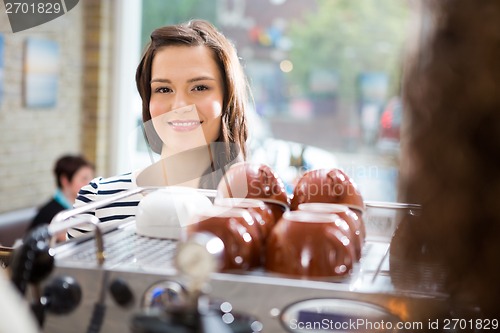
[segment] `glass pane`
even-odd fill
[[[287,184],[291,193],[295,181],[306,169],[337,167],[344,169],[359,185],[365,200],[397,201],[398,157],[402,109],[399,101],[402,47],[406,36],[406,27],[410,16],[407,1],[395,0],[187,0],[143,0],[143,46],[148,41],[150,32],[158,26],[186,21],[192,18],[203,18],[212,22],[235,43],[249,79],[254,100],[251,117],[251,159],[270,164]]]

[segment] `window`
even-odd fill
[[[399,129],[402,108],[392,106],[400,93],[401,57],[409,14],[406,2],[399,0],[246,0],[143,0],[141,46],[148,42],[150,32],[158,26],[182,22],[196,17],[209,20],[234,42],[248,75],[254,100],[252,132],[252,159],[271,164],[292,190],[294,180],[307,168],[339,166],[357,181],[366,200],[397,201]],[[396,109],[391,115],[385,111]]]

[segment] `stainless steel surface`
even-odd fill
[[[286,310],[308,300],[329,300],[335,304],[344,300],[375,306],[401,321],[423,321],[427,319],[418,317],[416,309],[433,311],[446,305],[446,296],[438,293],[419,292],[418,288],[402,290],[395,287],[391,281],[388,252],[391,238],[397,226],[397,214],[419,207],[377,204],[368,206],[364,217],[368,235],[361,260],[348,278],[312,279],[298,279],[285,277],[258,270],[242,273],[213,273],[209,285],[209,294],[211,298],[231,303],[234,311],[247,313],[257,317],[263,323],[263,332],[284,332],[294,324],[287,321]],[[52,276],[71,275],[80,283],[83,293],[82,303],[74,312],[66,316],[48,315],[44,332],[86,332],[93,304],[99,301],[99,279],[103,270],[108,272],[108,282],[119,278],[127,283],[134,296],[135,302],[130,307],[119,307],[110,296],[104,301],[108,309],[101,332],[129,332],[128,324],[132,316],[155,302],[153,291],[164,293],[156,301],[167,304],[185,296],[182,288],[187,285],[186,278],[177,273],[173,263],[177,242],[172,240],[153,239],[135,234],[135,220],[130,220],[119,224],[104,232],[104,243],[106,259],[101,269],[96,260],[96,251],[92,237],[70,241],[56,248],[56,269]]]
[[[421,205],[416,204],[402,203],[391,202],[377,201],[365,201],[365,206],[367,207],[374,208],[395,209],[401,209],[405,210],[410,209],[421,209]]]

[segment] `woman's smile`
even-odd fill
[[[196,129],[202,125],[203,121],[195,120],[174,120],[172,121],[168,121],[167,123],[174,131],[181,132],[187,132],[192,131]]]

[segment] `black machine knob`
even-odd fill
[[[60,276],[55,278],[48,284],[46,286],[44,290],[44,294],[42,303],[44,303],[46,309],[50,312],[56,314],[66,314],[72,312],[80,303],[82,296],[81,288],[77,281],[73,277],[67,276]]]
[[[33,265],[33,269],[32,274],[30,278],[30,283],[38,283],[42,281],[50,274],[53,269],[54,265],[54,255],[50,252],[50,248],[48,244],[39,242],[37,248],[35,252],[36,253],[35,258]]]
[[[117,304],[123,307],[128,307],[134,304],[134,296],[129,286],[126,281],[120,278],[117,278],[110,283],[109,290],[113,298]]]

